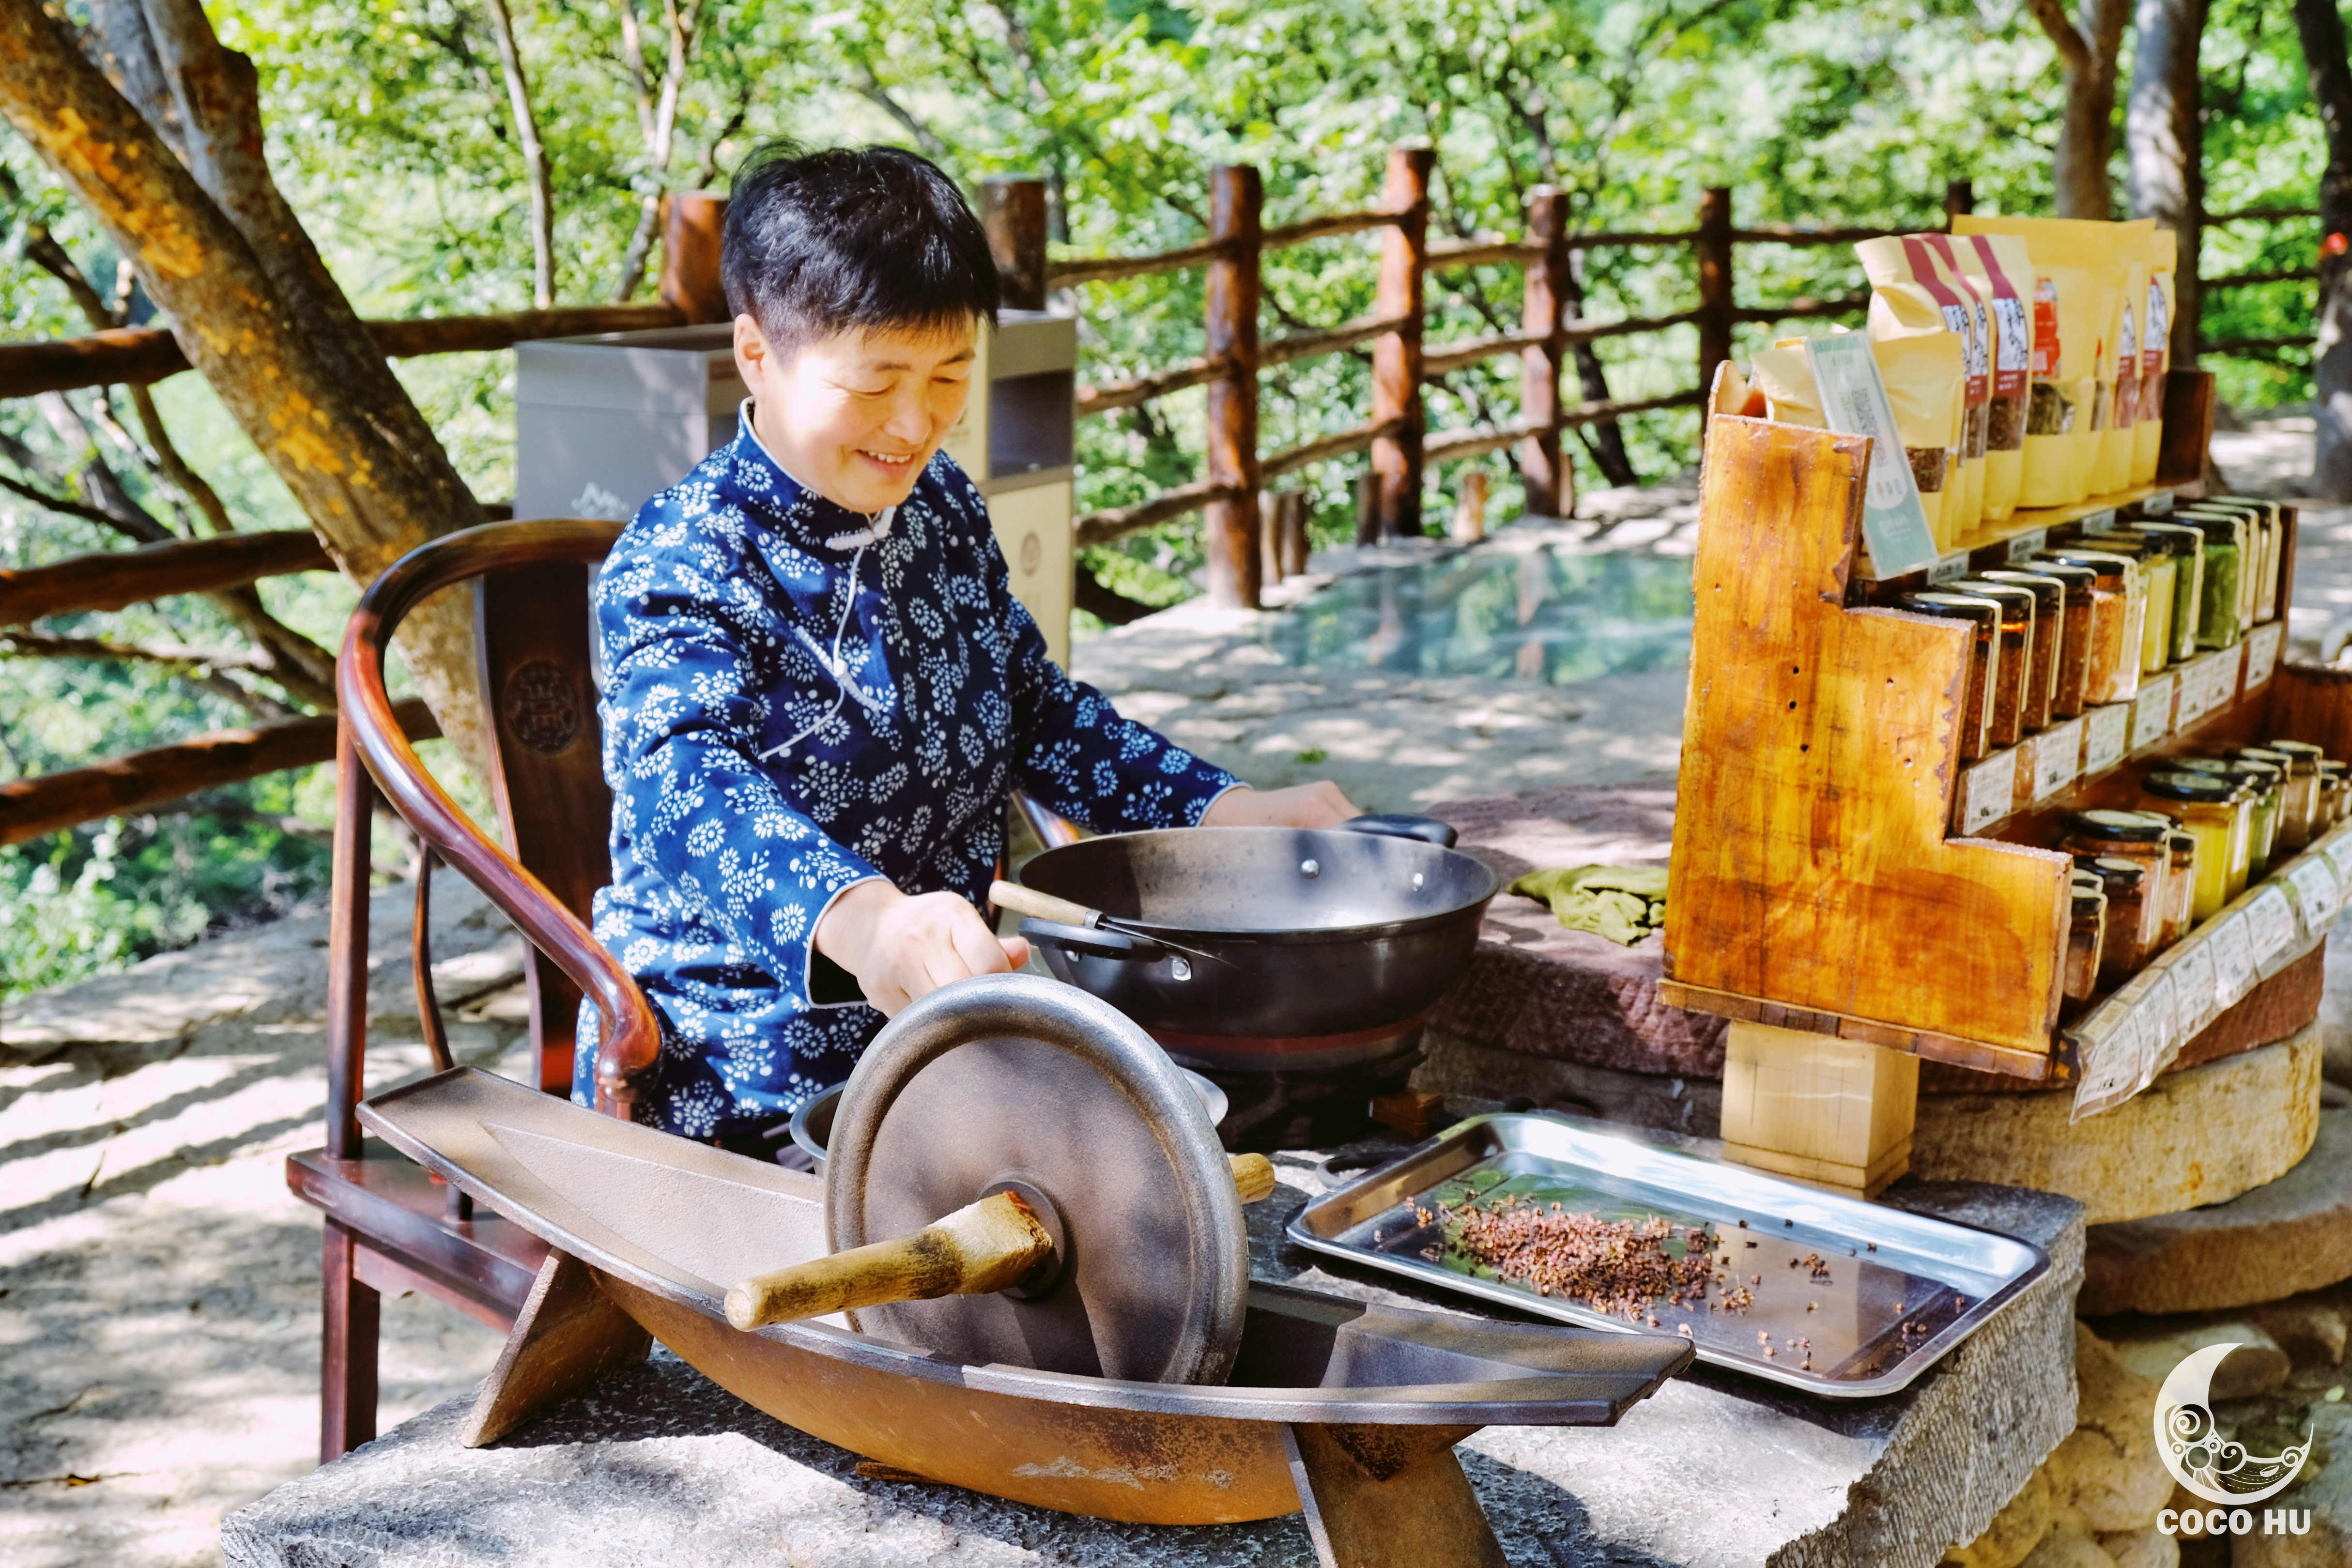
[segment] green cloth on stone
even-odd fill
[[[1629,947],[1662,926],[1668,874],[1666,868],[1589,865],[1575,868],[1541,869],[1523,875],[1511,883],[1510,890],[1548,903],[1563,927],[1590,932]]]

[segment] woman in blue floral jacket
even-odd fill
[[[803,1100],[842,1079],[886,1016],[940,984],[1024,963],[1026,943],[997,938],[979,913],[1003,847],[1003,802],[1017,784],[1062,815],[1099,831],[1265,823],[1328,826],[1354,810],[1329,784],[1260,794],[1136,722],[1050,663],[1037,626],[1012,594],[981,495],[938,446],[969,396],[976,331],[998,303],[986,237],[950,181],[928,161],[890,148],[800,153],[775,146],[754,153],[734,183],[721,253],[739,366],[750,389],[737,437],[640,510],[601,569],[594,590],[614,879],[596,898],[594,932],[640,981],[664,1025],[664,1050],[640,1114],[672,1131],[773,1154],[776,1128]],[[574,1097],[591,1092],[598,1018],[583,1006]]]

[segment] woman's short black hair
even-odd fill
[[[998,279],[984,231],[953,181],[932,162],[889,145],[808,151],[778,140],[760,145],[743,161],[733,181],[723,228],[721,277],[730,312],[751,314],[771,343],[782,351],[835,331],[943,326],[983,316],[994,322],[999,304]]]

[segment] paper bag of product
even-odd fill
[[[2116,247],[2120,257],[2116,268],[2121,278],[2108,344],[2113,365],[2106,376],[2111,387],[2109,414],[2092,473],[2090,493],[2099,496],[2124,489],[2130,482],[2139,405],[2141,327],[2146,321],[2145,300],[2147,268],[2145,237],[2136,234],[2121,237]]]
[[[2017,507],[2022,476],[2032,342],[2031,307],[2032,275],[2023,241],[2011,236],[1936,237],[1927,237],[1940,259],[1969,283],[1984,305],[1991,325],[1992,360],[1987,425],[1983,514],[1988,522],[2006,521]]]
[[[1872,342],[1873,357],[1878,364],[1932,536],[1939,552],[1950,550],[1954,541],[1941,521],[1958,464],[1962,419],[1963,366],[1958,341],[1947,332]],[[1826,420],[1802,339],[1789,339],[1756,353],[1749,370],[1749,407],[1760,397],[1768,418],[1813,428],[1826,428]]]
[[[1753,407],[1757,395],[1764,399],[1764,417],[1810,428],[1826,428],[1826,422],[1809,363],[1800,340],[1757,352],[1748,373],[1748,406]]]
[[[1976,530],[1982,513],[1990,388],[1989,326],[1973,296],[1941,269],[1923,237],[1870,239],[1854,247],[1874,289],[1867,329],[1874,344],[1918,337],[1949,336],[1959,351],[1963,379],[1962,427],[1957,468],[1946,481],[1941,524],[1936,524],[1939,546],[1958,542]],[[1901,399],[1895,376],[1882,355],[1881,368],[1901,419]],[[1906,353],[1897,357],[1910,374],[1920,374],[1929,362],[1923,356]]]
[[[2153,484],[2158,465],[2162,437],[2162,415],[2168,361],[2168,341],[2174,311],[2178,239],[2173,231],[2156,229],[2145,240],[2148,274],[2140,343],[2139,405],[2134,429],[2134,447],[2129,483],[2134,487]]]
[[[1953,226],[1958,235],[2014,236],[2023,240],[2032,266],[2032,358],[2020,504],[2032,509],[2070,504],[2085,499],[2106,415],[2099,405],[2104,374],[2112,368],[2106,332],[2115,317],[2115,298],[2121,282],[2115,266],[2118,226],[2090,221],[1956,215]]]

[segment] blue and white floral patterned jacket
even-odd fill
[[[595,896],[593,932],[643,985],[664,1026],[664,1050],[639,1115],[669,1131],[703,1139],[771,1125],[846,1074],[884,1020],[864,1003],[812,996],[813,931],[835,897],[877,876],[910,893],[950,889],[982,906],[1003,847],[1004,801],[1016,784],[1070,819],[1102,832],[1192,825],[1235,779],[1116,712],[1108,700],[1052,665],[1037,626],[1014,596],[979,491],[944,454],[934,457],[906,502],[875,519],[850,512],[796,484],[752,435],[747,403],[739,437],[638,510],[599,572],[592,598],[600,653],[604,773],[614,793],[610,847],[614,879]],[[592,1097],[597,1012],[582,1007],[573,1098]]]

